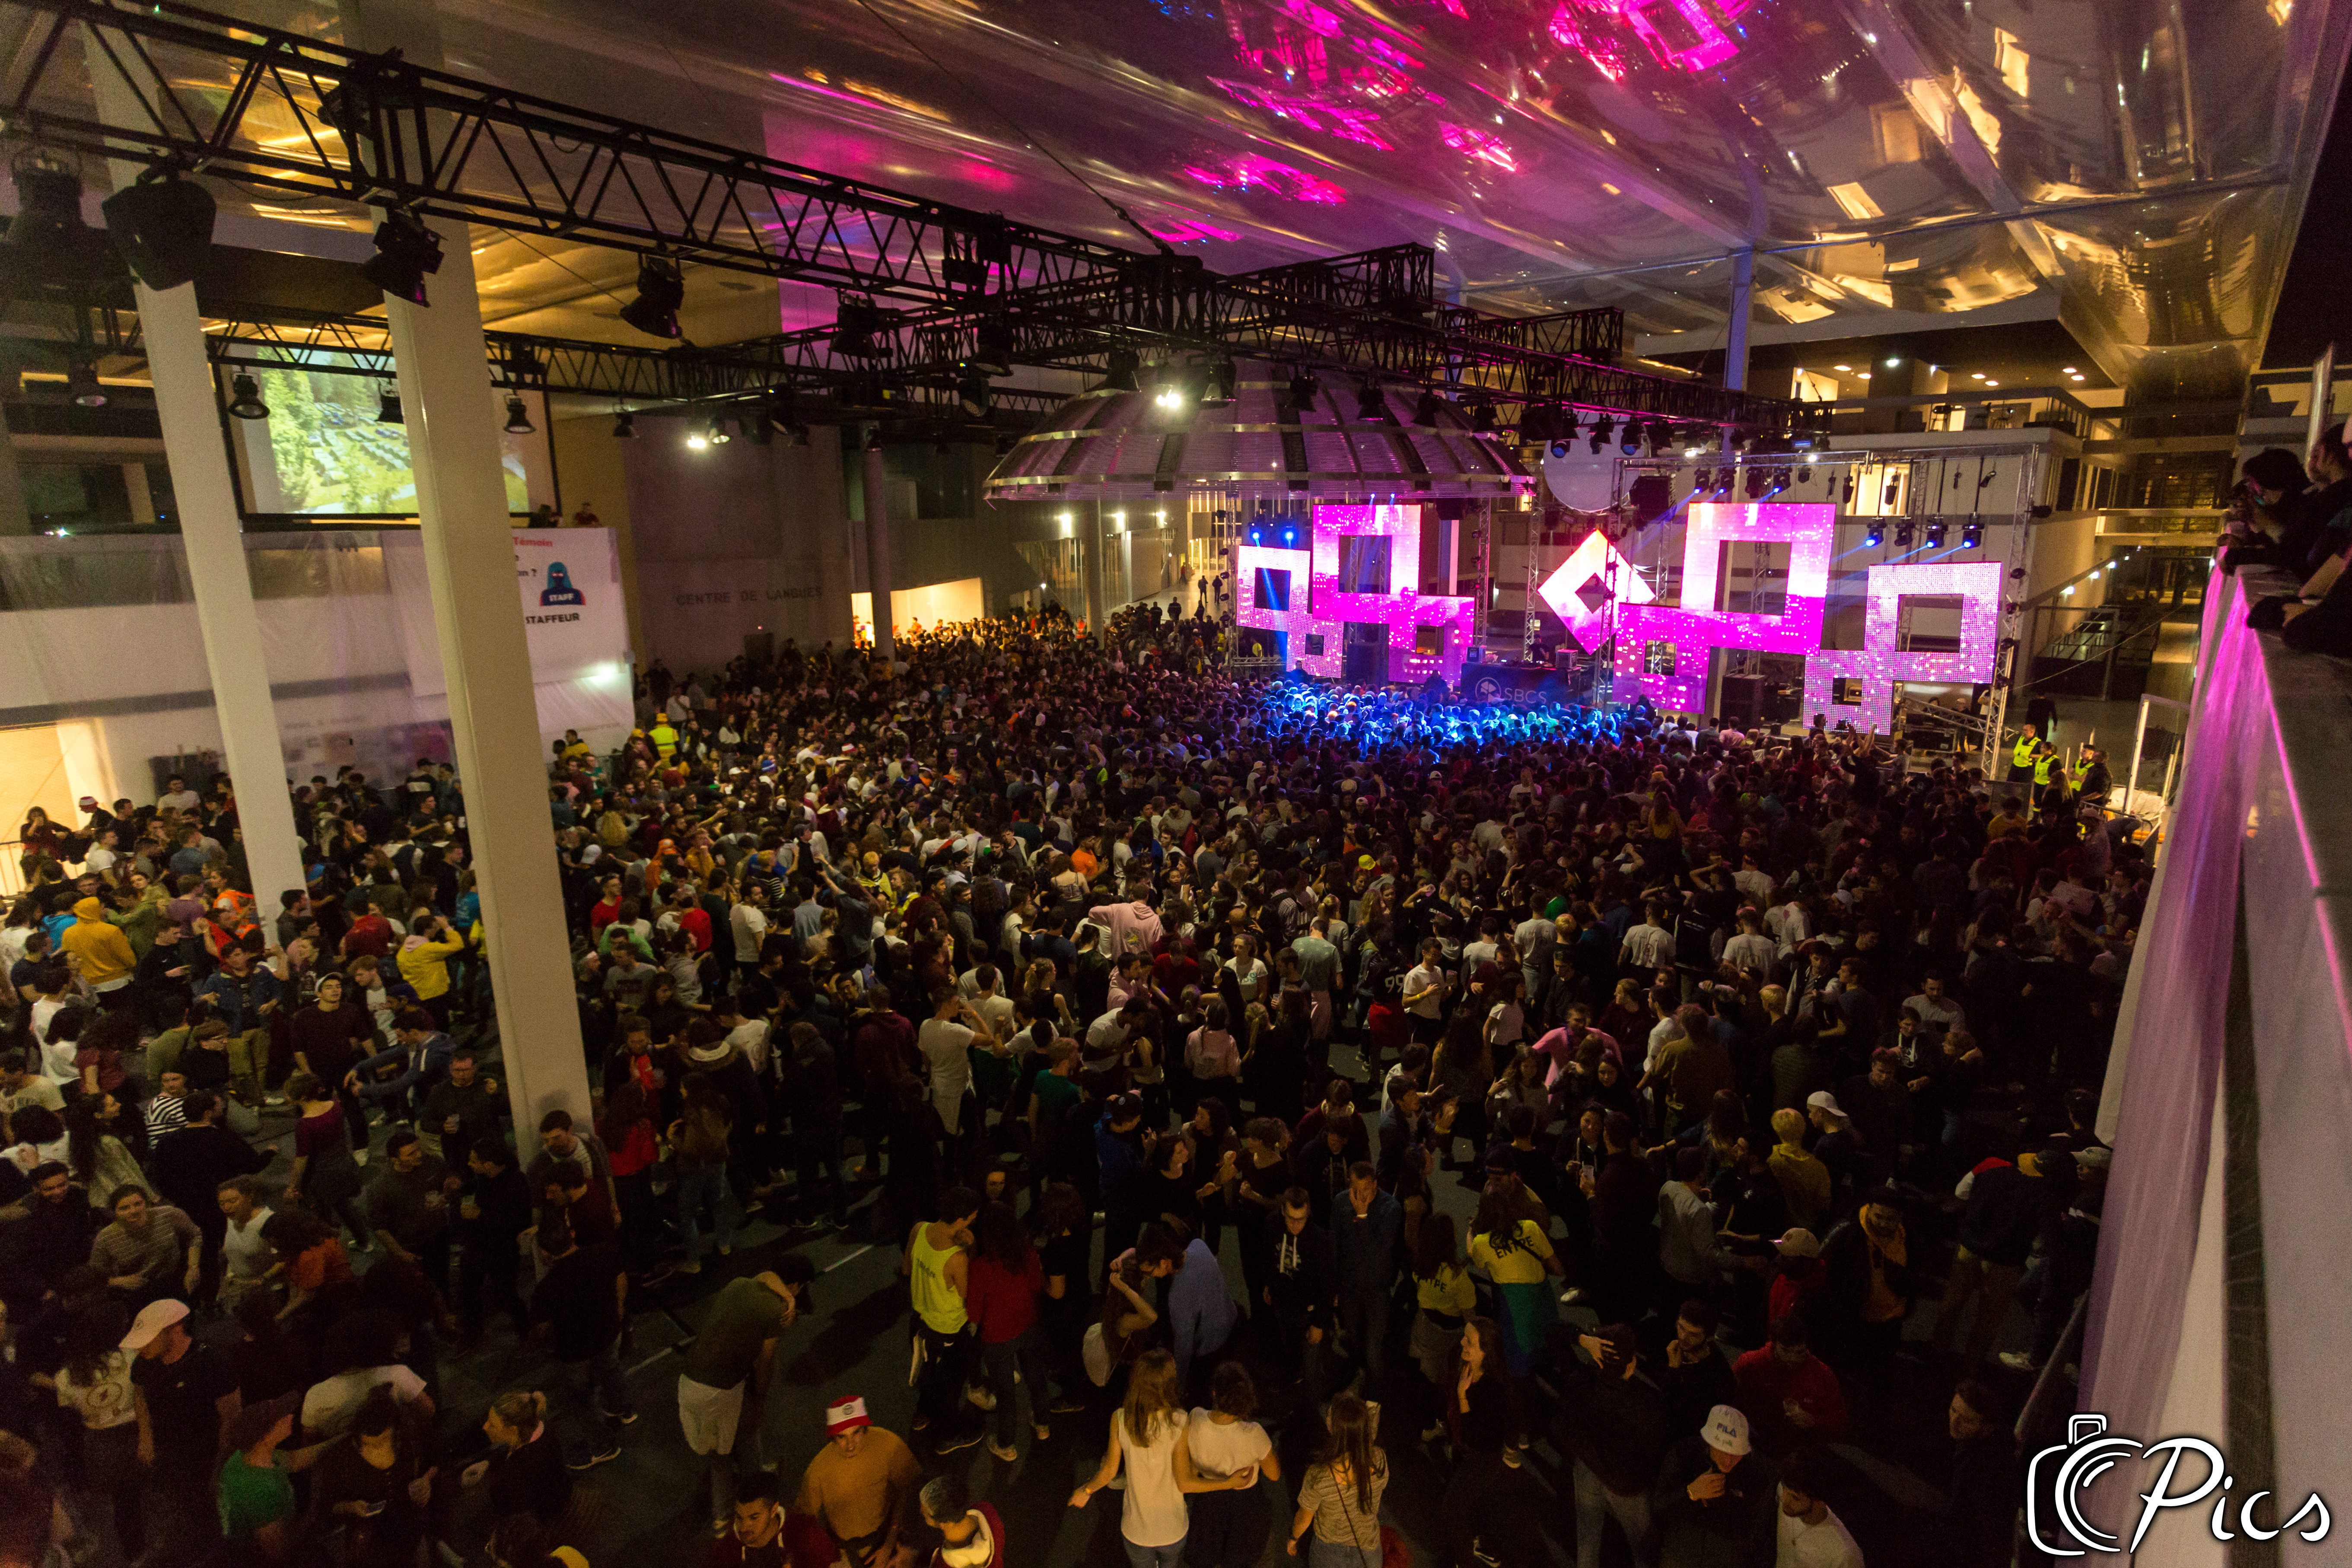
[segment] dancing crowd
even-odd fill
[[[2089,1126],[2147,875],[2131,825],[2065,784],[2025,791],[1949,764],[1916,772],[1852,733],[1761,734],[1227,677],[1211,622],[1138,607],[1092,638],[1055,611],[902,637],[894,663],[830,647],[681,679],[655,665],[618,749],[555,742],[548,788],[593,1103],[511,1127],[457,778],[428,759],[402,778],[316,777],[293,790],[310,888],[257,909],[226,780],[25,826],[26,893],[0,928],[0,1288],[10,1353],[0,1376],[0,1563],[100,1558],[584,1565],[601,1510],[594,1471],[637,1444],[632,1326],[645,1302],[696,1302],[699,1324],[676,1367],[676,1429],[699,1461],[713,1565],[1043,1562],[1045,1492],[1148,1565],[1527,1563],[1570,1548],[1580,1568],[1853,1568],[1864,1560],[2006,1564],[2021,1496],[2012,1427],[2034,1378],[2063,1370],[2095,1250],[2108,1152]],[[915,1402],[902,1432],[875,1421],[887,1392],[798,1387],[777,1365],[820,1289],[811,1254],[838,1234],[898,1258]],[[502,1361],[487,1410],[446,1403],[443,1368],[512,1331],[536,1359]],[[1897,1516],[1854,1453],[1895,1456],[1936,1479],[1934,1510]],[[824,1443],[794,1488],[764,1447],[822,1428]]]

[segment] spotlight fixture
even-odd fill
[[[1915,525],[1906,519],[1897,523],[1894,534],[1895,544],[1899,549],[1907,551],[1914,546],[1916,536]]]
[[[164,172],[149,174],[106,199],[100,209],[116,249],[142,284],[160,292],[191,281],[210,247],[216,211],[215,200],[204,186]]]
[[[709,444],[708,434],[704,429],[698,426],[690,427],[685,441],[689,449],[698,450],[707,449]]]
[[[1701,468],[1695,470],[1694,474],[1692,493],[1695,498],[1704,494],[1711,489],[1713,479],[1713,469],[1708,468]]]
[[[1469,417],[1469,427],[1474,434],[1492,436],[1496,426],[1495,409],[1492,404],[1482,399],[1472,405]]]
[[[879,452],[883,450],[883,442],[879,425],[876,424],[869,426],[862,449],[867,452]]]
[[[1756,467],[1751,467],[1747,469],[1744,489],[1747,499],[1751,501],[1760,500],[1765,493],[1768,478],[1768,470]]]
[[[1139,357],[1134,349],[1118,345],[1108,351],[1106,378],[1096,390],[1114,392],[1134,392],[1139,390],[1137,374],[1139,367]]]
[[[1233,404],[1237,378],[1236,367],[1229,357],[1221,357],[1211,362],[1204,372],[1199,403],[1203,408],[1225,408]]]
[[[1947,523],[1940,518],[1927,522],[1925,531],[1927,546],[1931,549],[1941,549],[1945,545],[1947,537]]]
[[[1444,401],[1434,391],[1424,390],[1418,396],[1412,420],[1415,426],[1434,427],[1438,421],[1438,412]]]
[[[227,411],[233,416],[251,420],[266,419],[269,415],[269,408],[259,398],[257,381],[250,374],[238,373],[232,379],[233,401],[228,405]]]
[[[1731,466],[1718,469],[1714,495],[1717,500],[1727,500],[1731,494],[1737,479],[1737,469]]]
[[[1664,421],[1651,421],[1643,433],[1652,457],[1661,456],[1673,440],[1672,429]],[[1633,432],[1629,426],[1629,437]]]
[[[104,406],[108,402],[108,395],[99,381],[94,363],[89,358],[78,358],[69,363],[66,378],[68,395],[76,405],[93,408]]]
[[[1189,399],[1185,374],[1177,367],[1170,366],[1162,374],[1161,381],[1153,399],[1154,405],[1164,411],[1173,412],[1181,409]]]
[[[123,260],[103,237],[82,222],[80,212],[81,182],[73,166],[40,149],[29,149],[15,159],[10,169],[19,201],[18,213],[9,225],[8,242],[18,267],[34,280],[85,287],[94,280],[121,276]]]
[[[1843,506],[1851,506],[1854,500],[1855,489],[1855,482],[1852,474],[1848,473],[1843,481],[1842,499],[1840,504]]]
[[[1622,454],[1628,457],[1639,454],[1643,439],[1643,426],[1641,421],[1629,418],[1622,423],[1618,438],[1618,446]]]
[[[635,297],[619,311],[620,320],[646,335],[674,340],[682,336],[677,312],[683,300],[682,274],[677,264],[662,257],[640,257]]]
[[[1808,464],[1798,467],[1795,475],[1796,482],[1801,484],[1809,483],[1812,476],[1812,468]]]
[[[869,359],[879,357],[881,351],[874,338],[886,326],[886,316],[868,300],[845,293],[837,295],[836,318],[827,344],[831,352],[839,358]]]
[[[1528,445],[1559,444],[1563,437],[1559,426],[1559,410],[1545,405],[1529,403],[1522,405],[1517,434],[1521,442]]]
[[[362,275],[383,292],[421,306],[428,305],[424,279],[437,272],[443,261],[442,241],[435,232],[412,214],[394,208],[387,211],[373,239],[377,254],[362,267]]]
[[[634,411],[623,410],[616,414],[614,426],[612,434],[614,438],[634,439],[636,435],[634,423]]]
[[[1981,548],[1983,542],[1983,524],[1979,520],[1972,518],[1964,524],[1961,536],[1961,548],[1971,550]]]
[[[1555,436],[1563,442],[1573,440],[1578,433],[1579,421],[1575,411],[1572,407],[1561,406],[1555,410],[1556,422]]]
[[[1376,378],[1367,378],[1360,386],[1358,392],[1358,419],[1367,422],[1387,421],[1391,418],[1384,390]]]
[[[716,446],[728,444],[731,438],[727,420],[723,418],[714,417],[709,423],[708,439],[711,445]]]
[[[1572,442],[1565,439],[1557,439],[1549,443],[1549,451],[1551,458],[1555,459],[1566,459],[1572,452]]]
[[[1309,407],[1319,392],[1319,383],[1311,371],[1302,367],[1293,373],[1288,381],[1287,389],[1287,401],[1292,411],[1296,413]]]
[[[387,384],[380,393],[380,408],[376,422],[380,424],[404,426],[404,417],[400,395],[395,386]]]
[[[977,330],[975,350],[969,362],[975,368],[992,378],[1011,374],[1013,334],[1010,324],[1000,317],[990,317],[981,322]]]
[[[1865,543],[1867,547],[1875,548],[1884,545],[1885,534],[1883,521],[1874,518],[1866,524]]]
[[[510,395],[505,404],[507,417],[503,429],[508,434],[524,435],[534,433],[535,428],[530,421],[525,403],[520,395]]]
[[[983,418],[988,416],[992,404],[990,377],[977,367],[969,366],[959,379],[957,393],[959,408],[972,418]]]
[[[1895,504],[1899,489],[1899,478],[1890,473],[1885,484],[1882,501],[1882,507],[1891,507]]]
[[[1589,444],[1591,452],[1596,455],[1601,453],[1615,430],[1615,422],[1612,416],[1604,415],[1597,418],[1592,425]]]

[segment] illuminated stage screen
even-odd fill
[[[1896,682],[1980,683],[1991,679],[1997,641],[2002,567],[1992,562],[1872,565],[1868,568],[1864,647],[1825,649],[1822,631],[1839,513],[1834,504],[1694,503],[1687,508],[1678,605],[1661,605],[1617,549],[1596,531],[1548,577],[1538,593],[1584,649],[1597,650],[1614,630],[1616,689],[1621,700],[1640,693],[1664,712],[1704,712],[1712,656],[1718,649],[1752,650],[1805,659],[1803,715],[1882,733],[1890,728]],[[1420,683],[1434,673],[1457,682],[1475,622],[1470,597],[1425,597],[1395,582],[1395,563],[1419,561],[1419,506],[1317,506],[1307,545],[1244,543],[1235,552],[1239,626],[1282,634],[1283,667],[1331,679],[1340,676],[1343,626],[1355,623],[1386,626],[1390,681]],[[1789,552],[1785,590],[1778,614],[1716,609],[1724,545],[1779,545]],[[1907,651],[1897,647],[1901,605],[1905,598],[1958,601],[1961,631],[1957,650]],[[1384,540],[1387,566],[1377,587],[1361,581],[1362,563],[1381,554],[1349,541]]]

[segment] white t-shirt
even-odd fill
[[[272,1246],[262,1237],[262,1226],[274,1214],[268,1206],[258,1206],[242,1229],[236,1221],[226,1221],[223,1235],[221,1255],[228,1276],[244,1281],[264,1278],[274,1260]]]
[[[1826,1511],[1820,1524],[1811,1524],[1779,1509],[1776,1502],[1776,1527],[1777,1545],[1775,1568],[1864,1568],[1864,1558],[1850,1532],[1833,1511]]]
[[[110,1352],[91,1382],[86,1384],[76,1381],[70,1368],[60,1367],[56,1375],[56,1396],[60,1406],[76,1410],[85,1430],[103,1430],[121,1426],[136,1420],[137,1411],[131,1379],[132,1355],[119,1349]]]
[[[1207,1408],[1194,1408],[1186,1430],[1186,1439],[1194,1469],[1204,1479],[1225,1479],[1249,1466],[1262,1462],[1272,1451],[1271,1442],[1262,1426],[1254,1421],[1237,1420],[1219,1425]]]
[[[1154,1431],[1154,1441],[1148,1446],[1137,1444],[1127,1433],[1123,1408],[1112,1415],[1112,1436],[1123,1457],[1126,1482],[1120,1527],[1125,1540],[1142,1547],[1170,1546],[1183,1540],[1189,1531],[1189,1512],[1174,1471],[1175,1445],[1187,1440],[1188,1415],[1182,1410],[1171,1411]]]
[[[1418,965],[1408,973],[1403,983],[1403,994],[1409,995],[1437,985],[1444,976],[1443,969],[1423,965]],[[1412,1015],[1425,1018],[1440,1017],[1444,991],[1432,989],[1428,995],[1406,1004],[1406,1010]]]
[[[341,1436],[356,1416],[369,1392],[381,1384],[392,1385],[397,1404],[409,1404],[425,1393],[425,1385],[416,1374],[404,1365],[393,1364],[345,1372],[313,1384],[306,1394],[301,1407],[301,1427],[320,1437]]]
[[[968,1051],[975,1034],[967,1026],[944,1018],[926,1018],[918,1030],[918,1046],[929,1067],[929,1096],[948,1134],[959,1133],[961,1102],[971,1081]]]
[[[184,789],[160,796],[157,803],[159,809],[172,809],[185,813],[192,811],[201,805],[201,796],[193,791]]]

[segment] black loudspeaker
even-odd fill
[[[1634,478],[1630,491],[1630,497],[1635,514],[1641,522],[1645,524],[1655,520],[1668,510],[1672,504],[1672,482],[1668,476],[1658,474],[1644,474]]]
[[[1764,721],[1768,684],[1761,677],[1725,677],[1718,682],[1717,720],[1723,725],[1744,730],[1756,727]]]
[[[1443,521],[1459,521],[1466,516],[1469,503],[1461,498],[1438,499],[1433,503],[1437,518]]]

